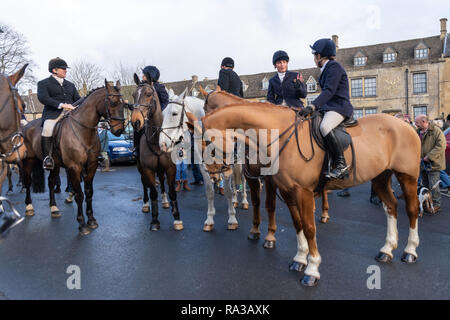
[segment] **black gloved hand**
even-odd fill
[[[299,89],[301,86],[301,82],[299,80],[295,79],[294,82],[294,87],[295,89]]]
[[[314,109],[312,107],[308,106],[304,108],[303,108],[299,111],[299,115],[305,117],[313,113],[314,111]]]

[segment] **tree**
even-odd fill
[[[121,61],[116,64],[114,70],[110,73],[110,77],[114,80],[120,80],[122,87],[121,91],[124,96],[124,99],[130,102],[133,102],[132,95],[135,89],[134,74],[135,73],[139,75],[142,74],[141,68],[142,68],[146,65],[144,61],[135,66],[127,65]]]
[[[26,38],[21,34],[16,31],[11,26],[0,23],[0,73],[8,74],[12,74],[16,72],[26,64],[29,64],[27,71],[19,84],[23,87],[24,86],[30,87],[36,85],[36,79],[32,73],[33,69],[36,65],[30,57],[31,53]]]
[[[67,74],[67,79],[75,84],[78,90],[80,90],[82,95],[86,95],[88,91],[101,86],[104,82],[104,77],[102,74],[102,69],[98,65],[86,61],[81,59],[82,60],[75,61],[73,64],[69,65],[70,68]]]

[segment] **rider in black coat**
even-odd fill
[[[218,86],[220,86],[221,90],[228,92],[239,97],[243,98],[243,87],[242,82],[238,75],[233,71],[234,67],[234,62],[232,58],[227,57],[222,60],[221,69],[219,73]]]

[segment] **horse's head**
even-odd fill
[[[23,136],[20,121],[25,108],[25,105],[17,90],[16,85],[23,76],[28,65],[28,63],[11,76],[6,76],[0,75],[0,160],[2,158],[8,162],[18,162],[26,156],[26,147],[23,140]]]
[[[188,129],[185,122],[186,118],[186,106],[184,98],[185,92],[180,96],[172,95],[171,100],[166,108],[163,113],[162,133],[160,136],[160,146],[162,150],[167,152],[171,151],[172,147],[182,141],[187,139],[185,133]]]
[[[132,125],[136,132],[142,129],[146,120],[150,120],[158,111],[160,114],[160,106],[158,97],[154,86],[146,81],[142,82],[136,74],[134,74],[134,79],[137,85],[137,87],[133,95],[134,102],[133,109],[131,117]]]
[[[105,108],[99,113],[110,123],[111,131],[114,135],[119,136],[123,133],[125,128],[124,123],[125,121],[123,111],[125,104],[121,92],[120,94],[121,86],[120,81],[117,81],[115,86],[111,84],[105,79],[106,96],[105,99]]]
[[[244,99],[229,93],[221,90],[220,86],[217,85],[215,90],[208,93],[200,84],[199,86],[199,90],[201,94],[205,97],[204,108],[204,112],[207,114],[215,110],[220,107],[227,105],[238,103],[244,100]]]

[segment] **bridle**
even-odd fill
[[[19,162],[21,161],[20,156],[19,149],[23,146],[24,142],[24,137],[21,126],[20,121],[20,117],[23,113],[19,107],[17,93],[18,95],[18,88],[13,85],[9,77],[6,77],[10,91],[10,93],[7,98],[3,104],[0,108],[0,115],[8,104],[11,97],[12,99],[15,110],[18,116],[16,119],[17,131],[16,131],[4,138],[0,139],[0,147],[4,143],[10,140],[12,147],[8,152],[4,153],[0,152],[0,159],[4,159],[8,158],[17,151],[18,161]]]
[[[186,113],[186,109],[184,101],[184,99],[182,103],[175,101],[169,101],[169,104],[174,104],[179,105],[182,107],[181,111],[181,115],[179,123],[177,126],[161,128],[161,133],[162,133],[171,141],[171,145],[167,147],[169,149],[181,143],[183,139],[182,135],[177,141],[176,141],[163,130],[170,130],[175,129],[175,130],[179,129],[183,127],[183,124]]]

